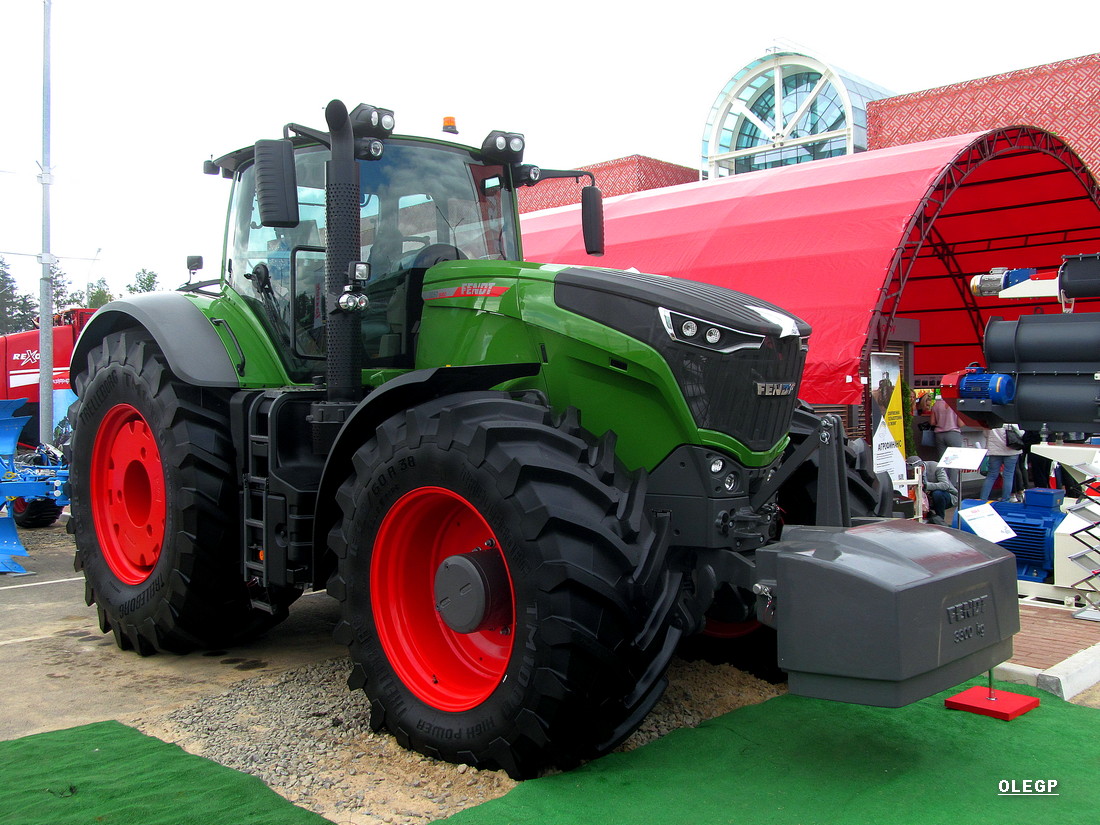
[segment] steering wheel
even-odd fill
[[[416,256],[411,265],[413,269],[427,269],[436,264],[445,261],[469,259],[458,247],[448,244],[434,243],[426,246],[417,252]]]

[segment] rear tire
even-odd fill
[[[348,645],[353,663],[349,686],[363,689],[371,703],[371,725],[391,731],[402,745],[437,758],[505,771],[517,778],[529,777],[550,764],[569,765],[612,749],[635,729],[665,688],[664,671],[680,634],[669,625],[676,583],[669,573],[639,575],[662,547],[642,513],[642,477],[629,477],[613,459],[614,439],[594,440],[568,420],[552,423],[547,408],[513,400],[500,393],[468,393],[428,403],[387,420],[353,458],[354,471],[337,494],[344,518],[329,538],[340,563],[328,589],[343,605],[336,641]],[[459,630],[445,608],[438,608],[437,570],[454,561],[482,571],[482,617]]]
[[[274,614],[252,607],[253,595],[241,577],[239,506],[225,391],[194,387],[175,378],[156,344],[137,330],[110,335],[89,354],[89,368],[76,387],[79,397],[68,413],[74,429],[70,452],[71,518],[68,526],[76,541],[75,569],[85,574],[87,604],[96,604],[102,632],[112,632],[119,647],[146,655],[158,650],[182,653],[196,648],[225,646],[257,635],[284,618],[296,592],[283,594]]]

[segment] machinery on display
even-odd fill
[[[68,501],[63,487],[68,474],[61,453],[54,445],[38,443],[39,331],[32,330],[0,336],[0,461],[0,574],[25,574],[25,570],[15,558],[27,555],[16,527],[29,528],[50,526],[57,521]],[[55,444],[63,444],[67,439],[68,421],[64,413],[74,398],[69,387],[68,362],[79,333],[95,309],[73,308],[56,314],[53,319],[54,385],[54,409],[62,411],[53,433]]]
[[[1040,434],[1041,442],[1030,447],[1032,453],[1057,462],[1070,485],[1083,494],[1065,502],[1062,490],[1026,489],[1023,503],[991,503],[1016,535],[1000,544],[1016,554],[1021,594],[1084,601],[1096,611],[1100,535],[1094,525],[1100,521],[1100,504],[1090,484],[1100,475],[1100,447],[1085,436],[1100,432],[1100,313],[1071,314],[1075,299],[1100,297],[1100,254],[1066,256],[1055,278],[1044,277],[1034,269],[998,269],[971,282],[973,294],[1006,298],[1058,297],[1063,313],[1024,315],[1013,321],[992,319],[986,327],[983,346],[986,368],[973,366],[944,377],[943,393],[962,413],[990,428],[1009,422]],[[1054,434],[1078,434],[1077,443],[1051,442]],[[1070,525],[1062,526],[1067,512],[1077,515]],[[963,500],[960,509],[980,502]]]
[[[0,497],[0,559],[0,574],[24,574],[25,570],[14,557],[27,555],[16,527],[40,527],[54,524],[68,500],[65,489],[68,473],[59,450],[49,445],[40,445],[33,450],[19,450],[19,438],[30,417],[15,414],[25,403],[23,399],[0,401]]]
[[[0,335],[0,400],[23,399],[24,406],[17,405],[12,411],[29,418],[18,440],[31,449],[38,445],[40,334],[38,329]],[[68,423],[65,412],[75,397],[71,392],[68,373],[70,357],[78,337],[88,320],[97,310],[73,306],[53,315],[53,380],[55,417],[52,442],[59,445],[67,439]]]
[[[206,165],[234,181],[222,278],[114,302],[100,309],[79,339],[72,361],[71,524],[88,599],[119,646],[144,654],[225,646],[275,626],[304,588],[327,589],[343,610],[334,637],[351,652],[350,685],[367,694],[373,727],[428,755],[525,776],[606,752],[635,730],[664,689],[666,666],[681,638],[715,628],[773,626],[793,693],[895,707],[958,684],[1008,658],[1018,623],[1013,556],[974,536],[911,522],[871,519],[881,500],[876,480],[846,446],[836,418],[813,416],[796,399],[810,328],[778,307],[719,287],[643,274],[522,262],[516,188],[579,172],[549,172],[523,162],[523,136],[493,131],[479,148],[393,135],[392,111],[331,102],[323,131],[290,123],[282,139],[262,141]],[[603,248],[599,191],[584,189],[582,222],[590,253]],[[817,524],[794,526],[779,510],[785,499]]]

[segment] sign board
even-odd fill
[[[872,427],[873,467],[876,472],[886,472],[894,482],[904,482],[907,477],[904,449],[905,445],[902,409],[900,370],[900,356],[892,353],[871,353],[870,360],[871,415]],[[895,489],[905,493],[905,486],[895,483]]]

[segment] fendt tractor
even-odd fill
[[[811,329],[777,306],[722,288],[659,276],[522,261],[516,189],[550,177],[586,176],[524,164],[522,135],[493,131],[479,148],[394,135],[392,111],[332,101],[326,109],[327,131],[288,123],[282,135],[206,163],[233,183],[222,276],[174,291],[134,296],[100,308],[79,339],[72,362],[71,521],[88,600],[121,649],[179,652],[238,643],[277,624],[304,589],[326,589],[342,606],[334,637],[351,651],[349,685],[369,698],[371,725],[424,754],[525,777],[607,752],[634,731],[662,693],[669,658],[685,636],[758,622],[776,629],[779,661],[794,693],[885,706],[900,706],[978,675],[1009,657],[1018,617],[1012,556],[974,536],[908,521],[863,518],[878,505],[845,449],[837,419],[812,416],[796,398]],[[594,183],[583,190],[582,224],[592,253],[602,249],[601,199]],[[781,510],[782,495],[812,499],[810,525],[791,525]],[[809,465],[813,478],[790,484]]]

